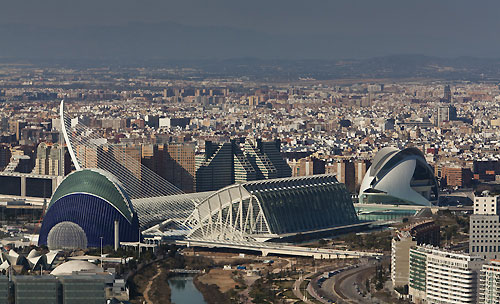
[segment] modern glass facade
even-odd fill
[[[52,188],[53,182],[51,179],[37,178],[33,178],[27,177],[26,180],[26,196],[31,197],[35,197],[50,198],[52,194]]]
[[[14,276],[13,280],[15,284],[15,304],[30,304],[34,303],[41,304],[49,304],[58,303],[58,281],[55,277],[49,276],[32,276],[25,275],[21,276]]]
[[[104,245],[114,245],[114,222],[119,221],[119,241],[131,242],[139,240],[139,220],[128,197],[119,185],[110,174],[100,170],[84,169],[70,174],[59,186],[52,198],[43,221],[39,238],[39,245],[46,245],[49,233],[54,226],[62,222],[72,222],[84,229],[89,247],[99,247],[102,239]]]
[[[137,216],[135,215],[130,223],[125,217],[106,201],[98,197],[92,195],[76,193],[68,195],[55,202],[48,210],[44,218],[40,232],[39,241],[39,245],[46,245],[49,232],[56,224],[66,221],[72,222],[77,224],[84,230],[87,237],[89,247],[100,247],[100,238],[103,237],[103,245],[114,245],[114,221],[118,219],[119,225],[119,233],[120,241],[127,242],[137,242],[139,233],[139,225]]]
[[[16,176],[1,176],[0,181],[1,179],[0,188],[0,193],[7,195],[21,196],[21,178]]]
[[[396,208],[389,208],[385,206],[378,207],[370,205],[371,206],[361,206],[359,205],[355,207],[358,217],[360,221],[372,221],[387,220],[400,219],[404,217],[409,217],[414,216],[417,212],[417,210],[403,209],[395,207]]]
[[[259,139],[254,140],[234,139],[230,142],[218,144],[207,141],[205,144],[205,157],[197,159],[196,182],[196,191],[214,191],[233,184],[256,180],[291,177],[291,168],[283,158],[280,151],[280,141],[264,142]]]
[[[106,302],[105,287],[104,280],[91,277],[89,278],[85,278],[73,277],[70,276],[66,277],[61,277],[60,281],[62,285],[62,296],[63,304],[100,304]]]
[[[234,241],[255,240],[264,241],[269,239],[286,237],[301,233],[307,233],[355,224],[359,222],[349,193],[344,184],[338,182],[334,175],[316,175],[304,177],[284,178],[248,182],[229,186],[211,194],[197,205],[186,221],[191,230],[187,237],[196,239],[211,240]]]
[[[359,222],[349,194],[344,184],[338,182],[334,175],[319,175],[305,178],[288,178],[246,183],[243,187],[256,196],[261,204],[272,233],[280,235],[281,234],[305,232],[353,224]]]
[[[414,249],[410,249],[410,266],[409,287],[419,291],[425,293],[426,289],[426,254]]]
[[[196,191],[199,192],[216,190],[232,184],[233,182],[233,154],[232,143],[226,143],[219,145],[206,142],[205,147],[205,159],[197,165],[196,178]]]

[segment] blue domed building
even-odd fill
[[[123,242],[137,242],[139,238],[139,224],[138,217],[128,196],[118,180],[111,173],[97,169],[82,169],[69,174],[58,187],[51,199],[44,217],[39,238],[39,245],[47,245],[50,231],[58,224],[64,222],[70,222],[79,226],[85,233],[88,247],[100,247],[102,238],[102,245],[114,245],[114,222],[119,221],[119,240]]]

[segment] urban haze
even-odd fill
[[[500,303],[500,38],[500,1],[297,0],[213,1],[105,0],[69,1],[2,0],[0,14],[0,303],[18,304],[141,303],[213,304],[228,303]]]

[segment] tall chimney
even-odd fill
[[[119,222],[120,221],[116,220],[114,222],[114,250],[117,251],[119,247]]]

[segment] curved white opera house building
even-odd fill
[[[359,195],[359,203],[368,203],[391,204],[397,205],[404,204],[425,206],[429,206],[437,201],[438,197],[438,189],[437,182],[432,169],[426,161],[422,152],[416,148],[407,148],[402,150],[392,147],[387,147],[380,150],[375,156],[371,166],[366,173],[361,184]]]

